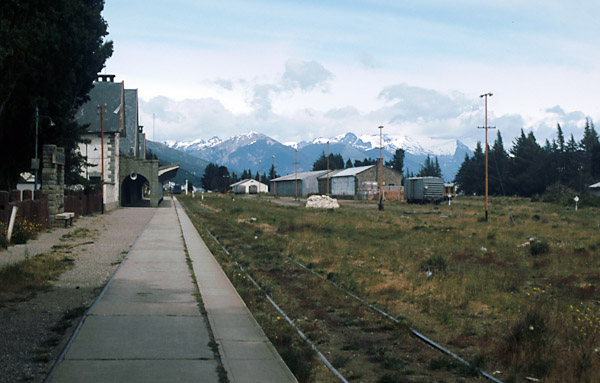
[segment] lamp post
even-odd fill
[[[330,155],[329,146],[330,142],[328,140],[327,143],[327,177],[326,192],[326,196],[329,196],[329,186],[330,182],[329,169],[329,159]]]
[[[382,174],[382,132],[383,126],[379,126],[380,132],[380,148],[379,169],[379,203],[378,207],[379,211],[384,210],[383,201],[383,195]]]
[[[478,127],[485,129],[485,221],[488,222],[488,137],[488,129],[495,129],[495,127],[488,127],[487,120],[487,98],[493,96],[492,92],[488,92],[488,93],[480,95],[480,97],[485,99],[485,127]]]
[[[272,175],[274,191],[274,196],[276,196],[276,182],[274,181],[275,177],[275,168],[274,163],[275,155],[272,156],[273,162]]]
[[[50,126],[55,126],[55,124],[51,118],[52,117],[42,115],[41,117],[39,114],[39,109],[37,105],[35,108],[36,119],[35,124],[35,156],[32,162],[32,169],[35,169],[34,192],[37,190],[38,182],[39,161],[38,154],[38,143],[39,121],[40,117],[43,118],[48,118],[50,121]]]

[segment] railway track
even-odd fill
[[[283,257],[287,262],[280,262],[276,273],[252,264],[254,277],[250,273],[205,225],[201,223],[202,227],[229,258],[247,277],[258,290],[262,291],[268,301],[287,322],[295,329],[299,336],[311,346],[323,363],[339,381],[346,382],[358,379],[370,381],[391,382],[397,381],[418,382],[430,381],[432,374],[447,381],[448,371],[433,370],[425,364],[431,365],[431,361],[439,359],[439,351],[459,364],[453,369],[475,376],[482,376],[493,383],[503,383],[498,378],[474,366],[463,358],[414,329],[404,325],[404,321],[393,316],[371,303],[325,277],[291,257]],[[351,352],[351,358],[365,360],[358,365],[380,365],[372,376],[358,375],[352,370],[352,366],[345,366],[340,361],[340,357],[332,356],[336,347],[347,353]],[[276,303],[272,296],[256,280],[256,275],[276,281],[288,294],[277,297],[285,302]],[[298,318],[293,319],[283,310],[282,306],[290,307],[293,312],[311,312],[310,319]],[[335,308],[329,305],[326,296],[334,293],[343,295],[343,299],[330,299],[336,302]],[[358,310],[351,302],[358,304],[373,315]],[[369,341],[360,340],[363,332],[369,332]],[[307,280],[307,276],[316,277],[317,281]],[[346,318],[344,313],[353,313],[352,318]],[[412,336],[408,337],[402,336],[405,331]],[[416,365],[420,366],[415,371],[411,366]],[[322,340],[325,330],[327,341]],[[382,320],[392,324],[391,326],[384,324]],[[424,369],[428,369],[427,374],[423,374]],[[329,290],[322,287],[329,286]],[[341,364],[342,368],[335,368]],[[424,344],[430,347],[423,348]]]

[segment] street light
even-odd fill
[[[488,137],[488,129],[495,129],[495,127],[488,127],[487,120],[487,98],[493,96],[492,92],[488,92],[488,93],[480,95],[480,98],[485,98],[485,126],[480,128],[485,128],[485,221],[488,222]]]
[[[382,171],[382,132],[383,126],[379,126],[378,129],[380,129],[380,148],[379,169],[379,204],[378,209],[381,210],[379,211],[384,210],[383,202],[383,198]]]
[[[38,142],[39,120],[41,118],[48,118],[50,122],[50,126],[55,126],[55,124],[51,118],[51,117],[43,115],[39,115],[39,109],[37,105],[35,108],[36,117],[35,132],[35,157],[31,164],[31,168],[35,170],[34,191],[37,190],[38,180],[39,163],[38,152]]]

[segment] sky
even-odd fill
[[[557,122],[567,134],[580,140],[587,117],[595,122],[600,120],[599,88],[600,84],[600,2],[595,0],[567,1],[560,0],[502,1],[473,0],[437,1],[371,0],[367,1],[173,0],[106,0],[103,15],[109,26],[108,39],[114,42],[114,54],[106,63],[105,73],[114,74],[127,87],[139,90],[141,123],[149,138],[154,141],[208,139],[214,136],[224,138],[256,130],[284,143],[345,134],[379,134],[379,125],[386,134],[408,136],[435,151],[460,140],[470,146],[484,139],[485,110],[484,93],[494,93],[488,100],[488,125],[498,128],[508,149],[521,130],[533,131],[539,143],[555,138]],[[497,131],[490,131],[492,143]]]

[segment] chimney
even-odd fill
[[[98,78],[97,81],[100,82],[114,82],[114,79],[116,75],[108,74],[98,74]]]

